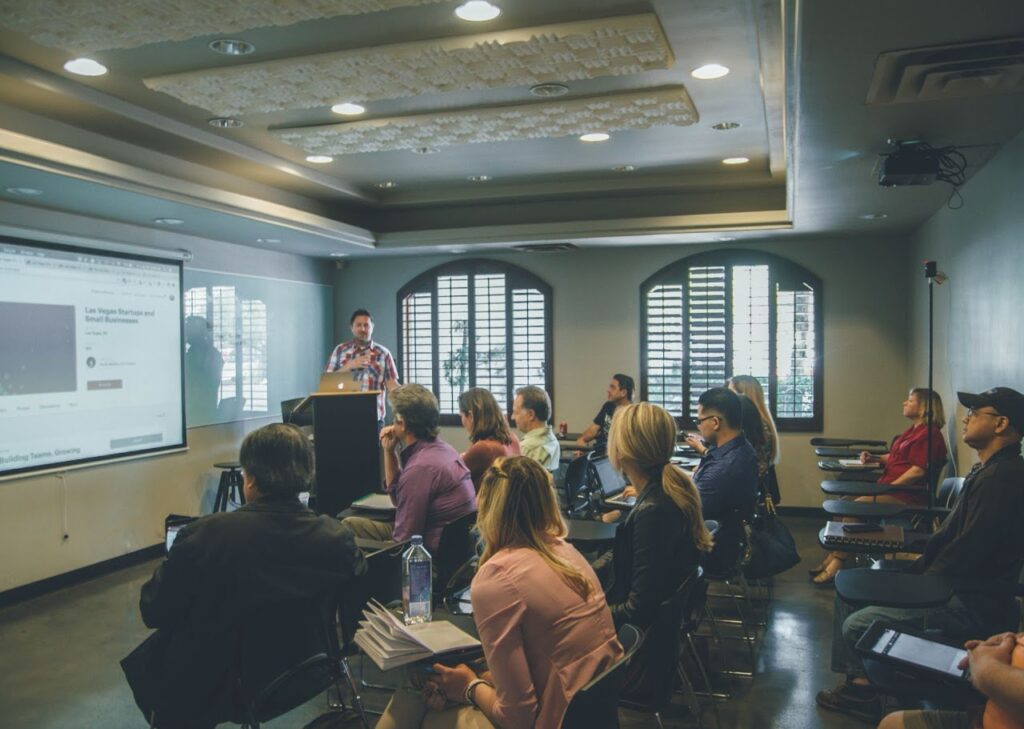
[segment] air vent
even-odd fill
[[[984,95],[1016,93],[1024,90],[1024,37],[1015,37],[995,40],[885,52],[878,57],[866,101],[867,105],[883,105],[921,101],[950,100]]]
[[[527,244],[513,246],[513,249],[522,252],[545,252],[568,251],[573,251],[578,250],[578,246],[572,243],[566,242],[560,243],[549,243]]]

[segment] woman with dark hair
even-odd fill
[[[479,493],[477,525],[485,547],[471,590],[475,621],[489,669],[479,674],[467,665],[448,667],[435,663],[419,694],[399,688],[378,723],[376,729],[393,729],[424,726],[463,729],[557,729],[574,693],[623,655],[598,579],[583,557],[565,539],[567,532],[547,470],[528,456],[497,460],[484,475]]]
[[[464,391],[459,397],[459,408],[462,424],[470,438],[471,446],[460,455],[471,474],[474,486],[478,492],[482,476],[498,457],[520,456],[520,443],[509,427],[506,419],[492,394],[486,389],[477,387]]]

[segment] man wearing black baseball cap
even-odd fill
[[[852,612],[850,606],[837,597],[835,608],[837,628],[841,623],[841,635],[833,635],[832,671],[847,673],[847,681],[834,689],[818,692],[818,705],[869,720],[880,718],[880,699],[868,682],[853,647],[874,620],[883,620],[905,629],[939,629],[953,641],[1017,630],[1020,616],[1015,597],[997,588],[998,584],[1016,584],[1024,566],[1024,459],[1021,455],[1021,443],[1024,432],[1024,395],[1010,388],[997,387],[978,394],[958,392],[959,401],[968,409],[963,421],[963,441],[978,453],[979,461],[967,474],[957,505],[927,542],[923,555],[907,571],[942,576],[971,583],[971,587],[956,589],[949,602],[936,608],[906,609],[871,606]],[[983,590],[986,585],[993,586],[987,595]]]

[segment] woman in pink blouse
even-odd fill
[[[598,578],[583,557],[564,540],[566,531],[547,472],[537,462],[523,456],[496,461],[483,477],[478,502],[478,528],[486,546],[472,588],[473,613],[489,669],[478,675],[467,664],[450,668],[437,663],[420,696],[398,689],[377,725],[378,729],[413,727],[501,727],[505,729],[557,729],[573,695],[593,677],[607,668],[623,654]]]
[[[511,430],[493,395],[486,389],[477,387],[464,391],[459,398],[459,407],[462,424],[470,438],[471,445],[461,456],[470,472],[474,486],[479,491],[482,476],[496,458],[516,456],[520,455],[520,443]]]

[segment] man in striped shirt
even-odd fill
[[[366,389],[380,391],[378,398],[378,428],[382,427],[385,419],[385,395],[398,385],[398,374],[392,355],[387,348],[373,341],[372,336],[374,326],[371,315],[367,310],[361,308],[354,311],[350,319],[350,323],[353,339],[338,345],[331,354],[325,372],[342,371],[356,371],[366,384]]]

